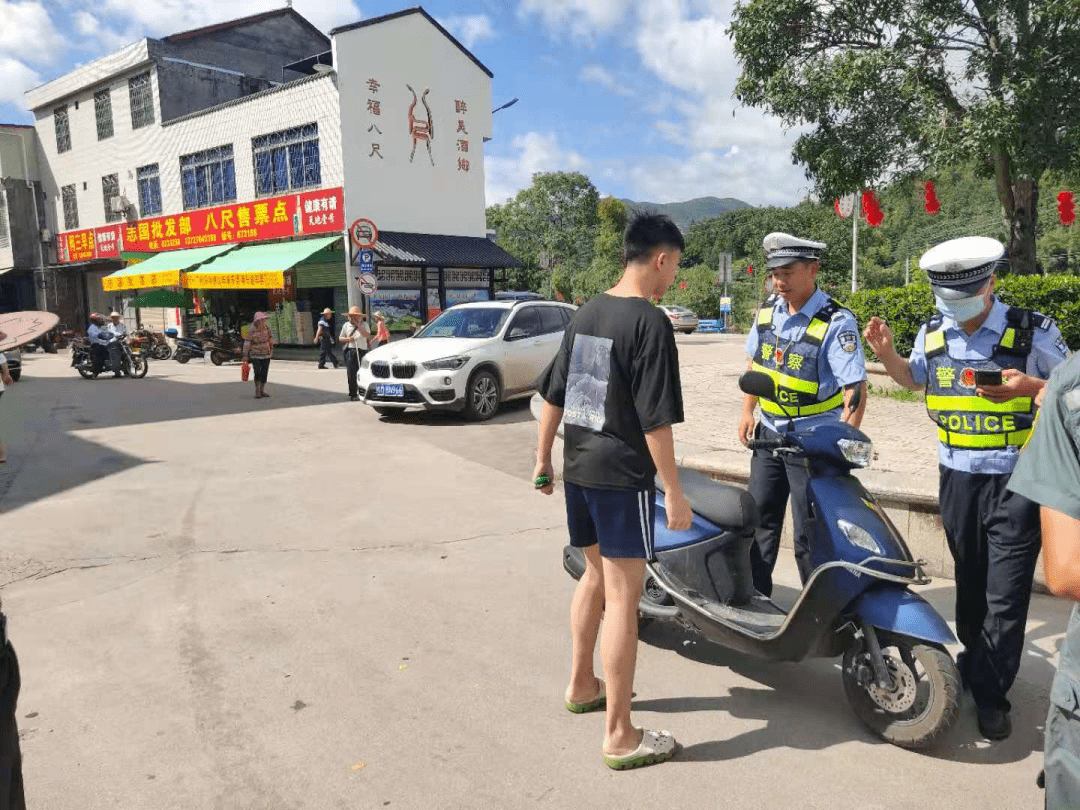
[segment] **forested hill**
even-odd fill
[[[709,196],[676,203],[663,203],[641,202],[625,199],[620,200],[632,212],[646,211],[666,214],[685,232],[692,223],[711,219],[733,210],[745,209],[751,207],[748,203],[732,198],[718,198]]]

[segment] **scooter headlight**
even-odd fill
[[[870,466],[872,458],[872,443],[869,441],[864,441],[849,439],[840,439],[837,443],[845,460],[858,467],[864,468]]]
[[[876,554],[882,555],[884,552],[872,535],[866,530],[848,521],[842,519],[837,521],[837,526],[849,541],[854,545]]]

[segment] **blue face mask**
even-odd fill
[[[947,300],[935,295],[935,304],[937,309],[946,316],[954,320],[958,324],[967,322],[979,316],[986,307],[986,295],[980,295],[952,300]]]

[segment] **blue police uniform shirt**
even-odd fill
[[[853,313],[841,309],[832,317],[818,357],[818,380],[821,392],[828,392],[866,380],[865,363],[857,323]],[[794,315],[790,314],[787,303],[778,298],[779,306],[774,306],[772,322],[780,347],[789,342],[796,342],[803,336],[813,317],[830,302],[829,296],[818,287],[803,307]],[[796,418],[794,427],[801,430],[821,424],[836,423],[838,412]],[[790,420],[783,417],[774,417],[762,412],[759,419],[765,427],[779,432],[787,429]],[[750,331],[745,347],[751,358],[756,358],[760,343],[758,331],[755,326]]]
[[[946,316],[942,321],[949,356],[958,360],[986,360],[990,358],[1007,328],[1006,315],[1010,308],[995,296],[993,305],[985,321],[975,333],[969,336],[954,320]],[[987,474],[1010,474],[1015,466],[1020,450],[1016,447],[985,449],[951,448],[939,442],[939,460],[942,465],[956,471]],[[1047,380],[1052,370],[1069,356],[1068,348],[1056,323],[1050,321],[1048,328],[1042,329],[1040,323],[1035,323],[1032,349],[1027,358],[1025,374]],[[917,384],[925,385],[928,378],[928,368],[925,350],[926,327],[924,323],[917,336],[908,362],[913,379]]]

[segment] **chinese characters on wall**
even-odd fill
[[[458,171],[468,172],[470,168],[469,160],[467,155],[469,151],[468,133],[466,123],[467,104],[465,100],[456,99],[455,102],[455,111],[458,116],[456,135],[456,146],[459,154],[457,164]]]
[[[377,157],[381,160],[383,156],[381,152],[381,140],[382,132],[378,125],[381,118],[381,102],[376,98],[368,98],[366,107],[369,119],[369,126],[367,131],[371,136],[371,150],[368,156],[370,160]],[[369,78],[366,83],[369,93],[373,96],[377,95],[381,86],[380,82],[374,78]]]

